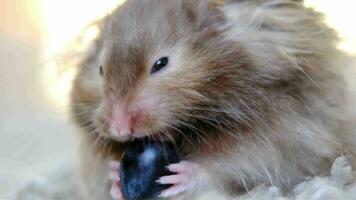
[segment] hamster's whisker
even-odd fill
[[[204,132],[193,125],[189,123],[187,123],[183,121],[179,121],[178,123],[183,126],[189,128],[194,135],[196,135],[198,140],[200,141],[203,140],[203,142],[208,144],[209,146],[209,144],[203,136],[205,136],[208,134]],[[193,141],[186,136],[186,134],[182,134],[185,138],[189,140],[193,145],[193,146],[196,145]]]
[[[166,126],[173,129],[179,133],[179,135],[183,136],[190,144],[194,146],[195,145],[197,144],[193,144],[195,143],[189,139],[179,128],[173,125],[168,124],[170,123],[165,123],[165,127]]]
[[[196,137],[200,142],[204,142],[206,145],[211,146],[211,145],[208,141],[207,139],[208,133],[198,128],[191,124],[184,121],[180,121],[179,124],[184,125],[182,126],[186,127],[191,130],[192,134],[193,132],[195,136],[198,136]]]
[[[89,112],[83,112],[81,113],[76,113],[73,115],[71,116],[76,117],[81,117],[79,118],[84,117],[89,117],[93,114]]]
[[[184,135],[186,135],[182,132],[183,131],[178,128],[180,127],[176,127],[175,125],[172,125],[168,123],[166,123],[165,126],[166,126],[173,129],[179,133],[179,134]]]
[[[174,143],[175,146],[176,144],[176,142],[171,134],[168,133],[167,130],[162,130],[161,133],[165,135],[172,143]]]
[[[71,105],[76,106],[81,105],[79,106],[86,105],[94,105],[98,103],[94,102],[78,102],[80,103],[76,102],[78,103],[74,103]]]

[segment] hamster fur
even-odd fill
[[[326,26],[320,14],[304,6],[302,1],[286,0],[128,0],[99,24],[101,30],[100,34],[82,61],[72,89],[71,106],[73,119],[82,129],[81,159],[82,175],[88,199],[110,199],[109,161],[118,160],[132,138],[151,137],[164,137],[176,142],[184,156],[184,166],[193,168],[194,176],[178,184],[180,190],[172,190],[163,196],[169,198],[191,199],[196,192],[214,189],[231,196],[247,191],[261,183],[275,185],[286,191],[305,178],[326,173],[337,156],[346,153],[355,164],[355,119],[350,111],[352,107],[343,72],[351,59],[336,48],[338,39],[334,31]],[[154,75],[150,73],[153,65],[160,57],[169,57],[169,64]]]

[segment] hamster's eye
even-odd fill
[[[163,57],[161,58],[155,62],[151,70],[151,74],[153,74],[159,71],[163,68],[166,67],[169,61],[169,58],[167,57]]]
[[[102,65],[101,67],[100,65],[99,70],[100,75],[102,75],[103,77],[104,73]]]

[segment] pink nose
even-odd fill
[[[117,136],[128,136],[132,134],[134,130],[132,129],[131,120],[129,116],[124,116],[119,119],[117,119],[113,122],[113,126],[115,133],[113,133]]]
[[[140,120],[139,119],[141,118],[139,113],[131,113],[127,114],[122,114],[115,117],[114,116],[112,124],[113,132],[114,136],[121,138],[128,138],[134,136],[136,130],[140,124]]]

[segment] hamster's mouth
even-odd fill
[[[156,141],[168,141],[168,140],[172,141],[173,137],[170,136],[161,132],[158,132],[149,134],[142,132],[135,132],[131,134],[123,136],[112,135],[113,139],[118,141],[121,142],[128,142],[136,140],[146,139]]]
[[[133,135],[132,140],[139,139],[147,139],[157,141],[165,141],[172,140],[172,138],[166,134],[165,134],[161,132],[156,132],[158,133],[149,134],[145,134],[141,133],[139,134]]]

